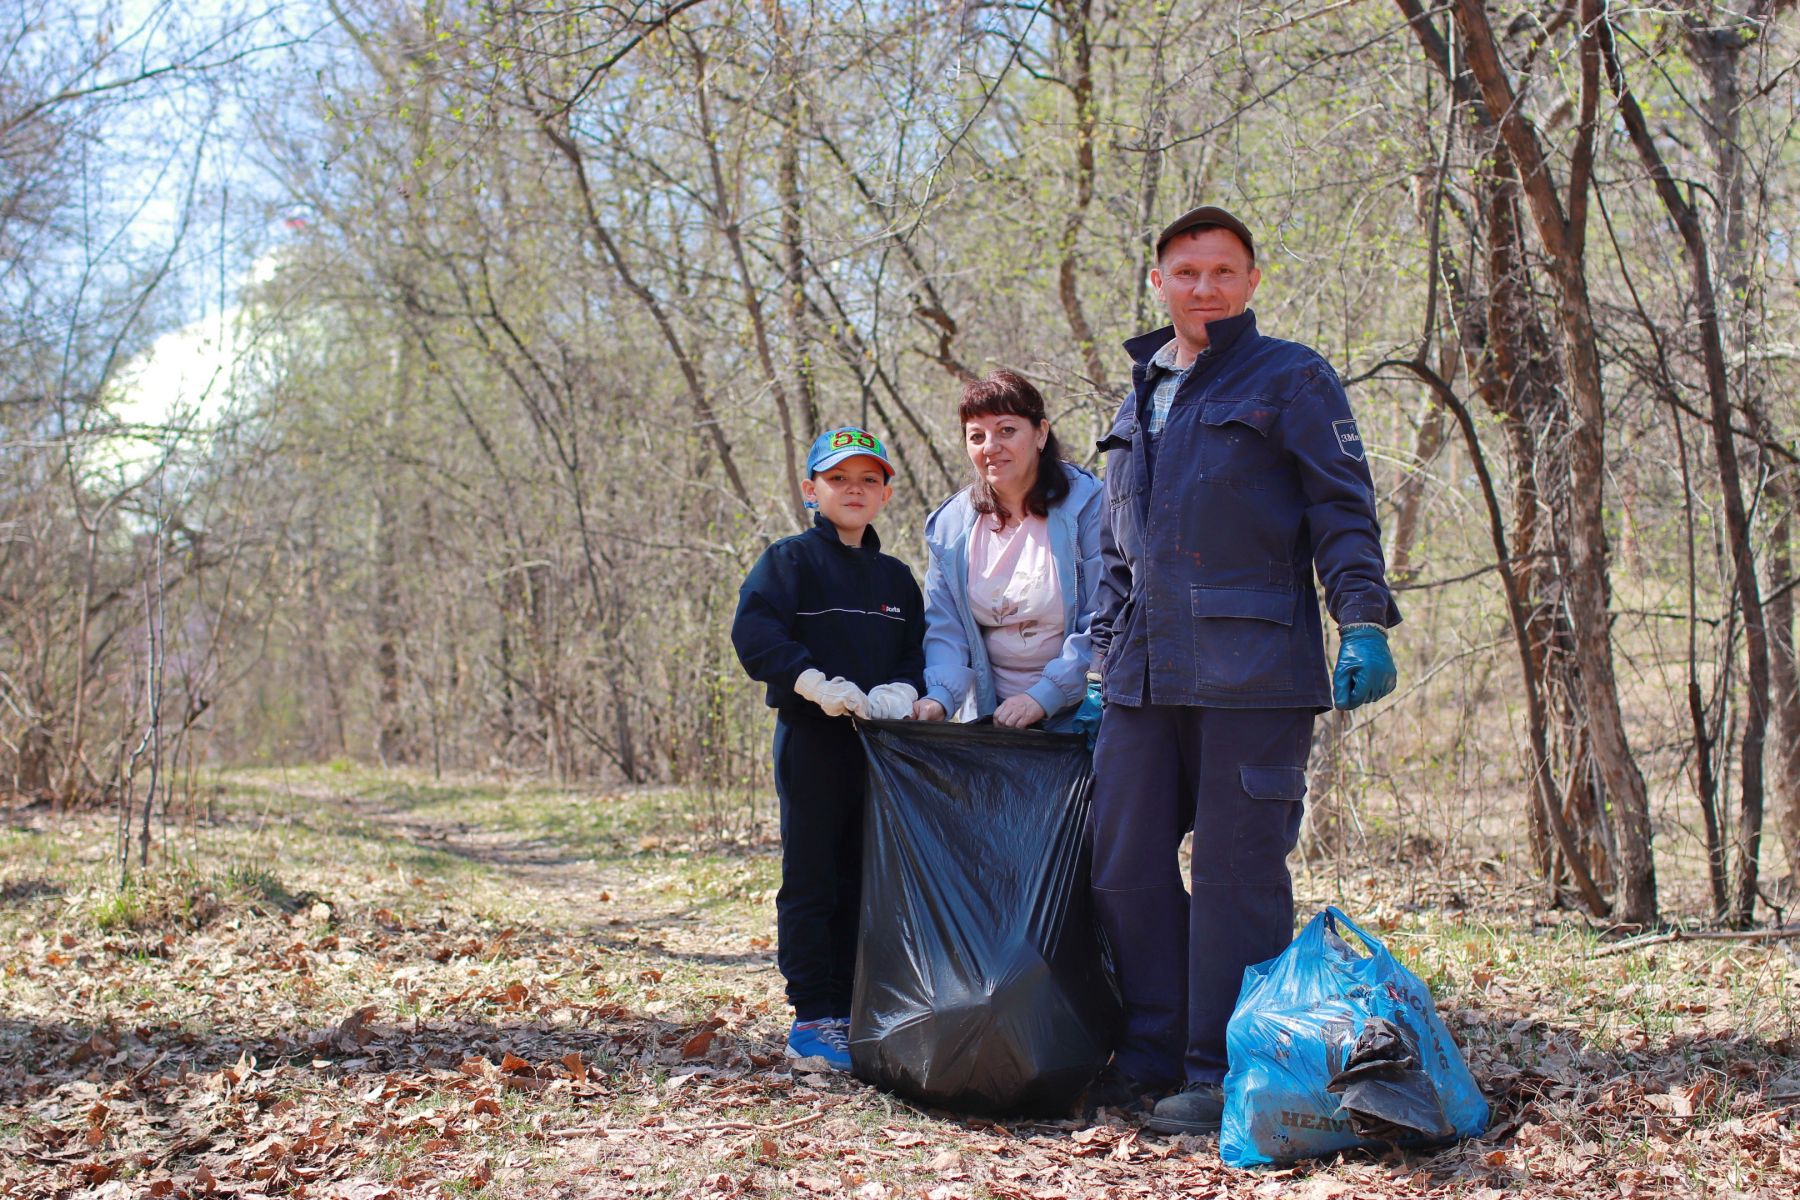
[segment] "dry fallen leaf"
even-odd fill
[[[338,1024],[329,1040],[334,1047],[347,1052],[355,1052],[374,1039],[374,1031],[368,1028],[368,1023],[378,1011],[375,1005],[365,1005],[355,1009]]]
[[[1669,1110],[1677,1117],[1690,1118],[1714,1102],[1720,1093],[1720,1086],[1715,1076],[1703,1075],[1689,1085],[1673,1087],[1669,1092]]]
[[[945,1149],[932,1158],[928,1164],[928,1169],[935,1173],[942,1174],[959,1170],[962,1164],[961,1157],[954,1149]]]

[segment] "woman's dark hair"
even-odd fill
[[[969,382],[964,386],[959,409],[959,422],[965,426],[973,417],[1015,415],[1028,420],[1034,429],[1046,425],[1047,419],[1043,397],[1031,382],[1015,372],[1000,368],[984,379]],[[1061,468],[1062,454],[1055,432],[1051,429],[1040,452],[1035,482],[1024,500],[1025,514],[1042,517],[1069,494],[1071,484]],[[971,490],[971,501],[976,512],[998,516],[1002,525],[1013,518],[978,473]]]

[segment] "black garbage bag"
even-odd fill
[[[1399,1015],[1392,1020],[1372,1016],[1367,1019],[1343,1067],[1327,1082],[1326,1091],[1341,1095],[1341,1111],[1355,1133],[1363,1138],[1399,1144],[1443,1141],[1452,1138],[1457,1131],[1446,1115],[1435,1083],[1421,1065],[1417,1036]]]
[[[921,1103],[973,1114],[1066,1113],[1114,1049],[1122,1012],[1091,914],[1089,863],[1084,834],[1091,789],[1090,758],[1083,738],[973,723],[859,722],[869,766],[860,941],[849,1042],[857,1076]]]

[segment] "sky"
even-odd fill
[[[102,403],[111,418],[135,431],[88,445],[82,456],[87,469],[125,484],[141,477],[171,443],[203,450],[209,433],[240,397],[242,359],[251,348],[241,301],[245,287],[271,274],[280,247],[291,240],[281,186],[257,158],[261,144],[250,116],[261,97],[280,93],[280,79],[322,48],[310,42],[323,13],[316,0],[15,0],[0,28],[12,106],[49,101],[41,117],[73,131],[56,158],[69,189],[60,195],[53,232],[33,240],[29,265],[13,282],[25,292],[1,300],[32,301],[67,327],[73,354],[55,385],[76,396],[95,385],[98,359],[117,337],[124,346],[143,346],[105,379]],[[152,276],[160,281],[130,322],[124,320]],[[167,70],[184,62],[204,69]]]
[[[179,237],[178,248],[152,310],[166,329],[116,374],[108,405],[113,416],[155,437],[170,426],[201,430],[215,425],[234,401],[235,366],[250,348],[240,301],[244,287],[272,274],[277,249],[288,236],[280,191],[256,159],[256,139],[245,97],[292,56],[294,39],[318,6],[293,0],[252,8],[219,0],[194,0],[175,6],[159,0],[121,0],[116,4],[87,2],[65,11],[62,20],[80,22],[97,37],[108,28],[120,47],[95,80],[115,79],[180,58],[184,46],[211,43],[229,22],[242,36],[201,59],[215,63],[241,50],[244,57],[203,75],[179,79],[167,87],[144,87],[119,106],[100,137],[107,160],[99,167],[124,244],[140,257],[159,253]],[[155,452],[153,444],[121,438],[102,449],[103,462],[120,469]]]

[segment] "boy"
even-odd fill
[[[865,761],[849,713],[867,719],[907,718],[923,684],[923,601],[910,568],[882,552],[871,522],[891,497],[893,470],[880,440],[858,428],[840,428],[819,435],[811,448],[801,489],[808,506],[817,510],[813,529],[770,545],[741,585],[732,642],[749,676],[767,685],[767,704],[777,710],[774,757],[782,846],[782,883],[777,896],[778,962],[795,1016],[786,1044],[789,1058],[821,1058],[838,1070],[849,1070],[848,1029],[859,919]]]

